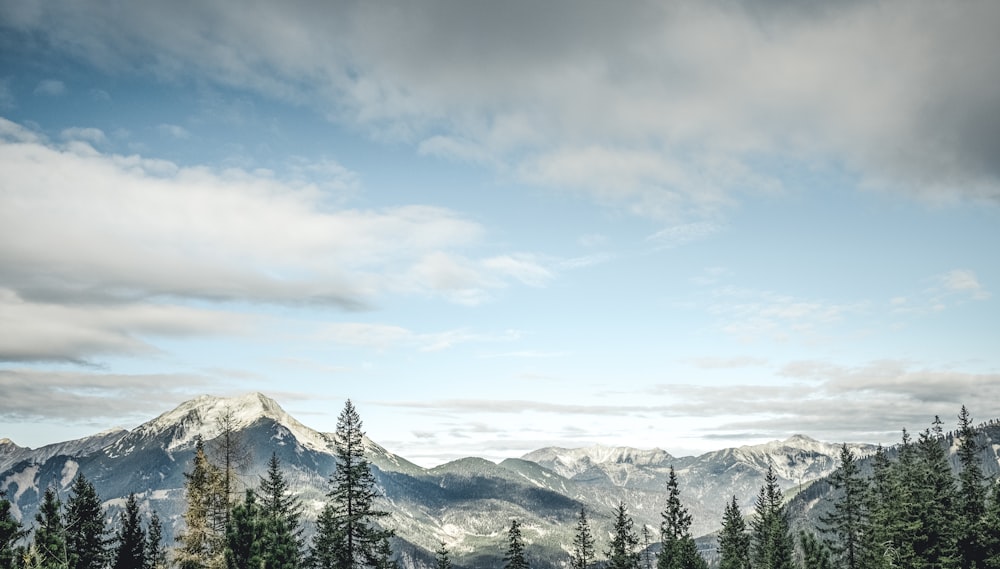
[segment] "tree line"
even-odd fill
[[[326,501],[317,518],[315,534],[308,543],[303,534],[302,505],[292,493],[275,454],[254,488],[242,488],[237,471],[246,458],[231,414],[222,416],[214,461],[198,439],[190,471],[186,472],[184,524],[174,548],[163,545],[161,521],[154,510],[143,516],[136,494],[127,496],[113,532],[92,483],[79,472],[72,485],[67,502],[63,505],[52,488],[46,490],[31,532],[12,515],[11,503],[0,493],[0,569],[306,569],[398,569],[389,543],[394,534],[383,523],[389,512],[378,509],[374,475],[365,454],[362,422],[349,399],[339,417],[334,442],[336,463]],[[866,465],[843,444],[837,469],[828,480],[834,491],[817,523],[793,523],[773,469],[769,467],[749,518],[745,518],[734,495],[722,514],[717,553],[711,567],[722,569],[1000,569],[1000,485],[983,475],[981,442],[964,405],[953,437],[959,469],[953,475],[940,419],[914,439],[904,430],[901,443],[890,451],[880,446]],[[609,541],[600,548],[584,508],[580,509],[566,564],[574,569],[709,569],[690,532],[692,517],[682,501],[677,475],[671,466],[667,484],[667,504],[661,515],[658,550],[647,526],[637,531],[624,501],[615,508]],[[520,521],[513,519],[507,533],[504,569],[530,569]],[[453,569],[448,550],[444,542],[436,552],[436,569]]]

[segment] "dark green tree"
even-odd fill
[[[167,569],[168,565],[167,552],[163,542],[163,530],[161,521],[155,509],[151,514],[147,534],[145,549],[146,556],[144,566],[145,569]]]
[[[994,481],[984,517],[985,552],[986,562],[985,567],[991,569],[1000,568],[1000,481]]]
[[[838,557],[838,567],[845,569],[858,569],[861,565],[863,557],[864,530],[867,522],[864,501],[866,493],[866,485],[854,456],[845,442],[841,448],[839,459],[839,467],[829,479],[836,492],[832,511],[821,519],[827,531],[836,537],[828,545]]]
[[[357,569],[363,567],[382,567],[391,565],[389,543],[392,532],[379,527],[379,521],[390,513],[377,509],[375,502],[379,496],[370,464],[365,455],[362,421],[349,399],[338,418],[335,443],[337,466],[330,480],[332,488],[328,495],[329,500],[318,521],[311,559],[321,567],[344,569]]]
[[[301,511],[301,502],[290,493],[287,481],[282,473],[280,462],[276,454],[272,454],[266,475],[261,477],[258,492],[263,527],[262,546],[263,569],[295,569],[301,566],[303,559],[302,529],[300,525]]]
[[[812,533],[802,530],[799,535],[803,556],[803,569],[835,569],[831,558],[831,553],[827,546],[819,540]],[[837,565],[838,568],[847,566]]]
[[[871,459],[872,472],[863,497],[864,508],[867,513],[867,523],[862,534],[862,555],[861,566],[867,569],[880,569],[888,566],[887,556],[892,543],[892,524],[897,521],[892,514],[892,506],[893,494],[891,465],[885,448],[879,445]]]
[[[572,552],[570,558],[570,565],[571,569],[588,569],[595,559],[596,552],[595,547],[595,543],[587,517],[585,509],[581,507],[572,546]]]
[[[616,509],[611,542],[607,551],[608,561],[606,565],[607,569],[639,569],[639,554],[636,550],[638,543],[638,538],[633,529],[634,525],[633,521],[629,514],[625,503],[621,501]]]
[[[145,532],[142,528],[138,502],[135,494],[131,493],[127,496],[124,510],[120,513],[120,524],[116,538],[117,543],[114,554],[112,569],[138,569],[144,567],[146,558],[145,550],[146,538]]]
[[[972,424],[972,419],[964,404],[960,410],[957,434],[959,444],[957,452],[960,464],[958,502],[958,549],[960,553],[960,564],[963,569],[983,569],[985,562],[985,543],[984,522],[986,503],[986,491],[981,465],[981,448],[977,441],[977,434]]]
[[[6,569],[14,567],[15,561],[18,557],[18,542],[28,535],[28,531],[23,528],[19,520],[14,517],[11,510],[11,503],[6,497],[5,491],[0,490],[0,568]]]
[[[243,501],[234,507],[229,518],[229,524],[226,534],[225,560],[228,569],[260,569],[263,564],[263,525],[260,508],[257,503],[253,491],[246,489]]]
[[[53,488],[46,488],[41,506],[35,517],[36,523],[32,547],[39,569],[64,569],[69,566],[68,551],[65,535],[65,528],[62,518],[62,504]]]
[[[516,519],[512,519],[510,527],[508,531],[508,545],[506,553],[504,557],[505,562],[504,569],[529,569],[529,565],[526,558],[524,550],[524,544],[520,528],[522,524]]]
[[[450,560],[449,552],[444,542],[440,542],[440,546],[435,553],[435,569],[452,569],[452,564]]]
[[[745,521],[741,513],[734,494],[731,501],[726,505],[723,516],[722,527],[718,535],[719,549],[719,569],[750,569],[750,538]]]
[[[772,467],[769,466],[765,479],[765,484],[760,490],[755,507],[755,514],[751,521],[751,560],[754,568],[781,569],[794,569],[794,544],[786,511],[782,502],[782,494]]]
[[[654,569],[654,554],[652,550],[652,533],[648,526],[644,524],[643,525],[640,532],[641,564],[641,569]]]
[[[957,567],[959,563],[959,553],[957,547],[957,533],[955,525],[955,514],[957,506],[957,495],[955,482],[943,443],[944,439],[939,418],[935,417],[934,428],[923,431],[918,438],[917,451],[916,476],[911,505],[915,511],[916,529],[909,535],[919,564],[944,569]]]
[[[66,528],[66,538],[69,557],[69,569],[103,569],[108,560],[110,540],[105,522],[104,511],[93,484],[80,472],[74,480],[65,508]]]
[[[694,569],[707,568],[707,564],[698,552],[696,545],[690,533],[692,518],[685,506],[681,503],[679,485],[674,468],[671,465],[667,484],[668,494],[667,509],[661,513],[661,524],[660,528],[662,547],[657,563],[657,569]]]

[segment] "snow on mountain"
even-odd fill
[[[27,461],[34,463],[41,463],[55,456],[62,455],[76,457],[88,455],[116,442],[128,434],[128,431],[120,427],[116,427],[91,436],[69,441],[47,445],[34,449],[19,446],[9,439],[0,439],[0,473],[20,462]]]
[[[521,457],[524,460],[531,461],[550,469],[562,476],[569,478],[579,475],[599,465],[630,465],[639,467],[668,466],[674,458],[668,453],[660,449],[643,450],[627,447],[613,447],[597,445],[593,446],[571,449],[555,447],[549,447],[533,451]]]

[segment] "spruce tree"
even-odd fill
[[[111,540],[108,538],[103,509],[93,484],[80,472],[73,482],[66,505],[66,536],[70,569],[103,569],[109,558],[108,546]]]
[[[750,569],[750,536],[747,532],[746,523],[741,513],[734,494],[730,503],[726,505],[723,516],[722,527],[718,535],[719,549],[719,569]]]
[[[18,548],[17,543],[27,535],[28,531],[23,528],[19,520],[14,517],[11,510],[11,503],[6,497],[6,491],[0,490],[0,568],[13,568],[18,557]]]
[[[836,554],[839,561],[838,566],[844,569],[857,569],[861,566],[863,555],[862,551],[866,518],[864,503],[866,485],[852,452],[845,442],[841,448],[839,459],[839,467],[829,479],[836,492],[832,512],[820,519],[827,526],[826,530],[837,538],[828,544]]]
[[[803,554],[803,569],[834,569],[830,551],[826,546],[812,534],[803,530],[799,533],[801,547]],[[843,565],[837,565],[838,568],[847,567]]]
[[[653,569],[654,565],[654,555],[652,549],[652,532],[646,524],[643,524],[640,534],[641,534],[641,540],[640,544],[641,550],[641,569]]]
[[[145,566],[146,554],[145,555],[146,536],[141,524],[139,505],[135,494],[131,493],[127,496],[124,510],[120,513],[120,525],[116,538],[117,542],[113,560],[112,569],[138,569]]]
[[[505,560],[504,569],[530,569],[524,551],[524,544],[520,528],[522,524],[516,519],[512,519],[510,527],[508,531],[508,545],[504,560]]]
[[[994,481],[992,486],[984,518],[985,549],[984,554],[986,561],[985,567],[992,569],[996,569],[1000,568],[1000,481]]]
[[[439,548],[435,552],[435,569],[452,569],[449,553],[445,543],[442,541]]]
[[[302,530],[300,526],[301,504],[299,500],[290,494],[288,485],[281,470],[280,462],[276,454],[272,454],[266,475],[261,477],[258,490],[263,528],[262,541],[263,569],[297,569],[302,563]]]
[[[202,440],[197,439],[192,471],[186,474],[185,486],[187,505],[183,516],[186,526],[177,538],[181,545],[176,551],[175,557],[180,569],[222,569],[225,565],[224,551],[225,547],[225,527],[219,523],[224,519],[221,513],[225,507],[222,490],[222,477],[219,469],[208,461]]]
[[[983,529],[986,501],[986,492],[981,465],[981,450],[967,408],[963,405],[960,412],[957,435],[960,439],[957,453],[960,463],[958,503],[958,549],[961,555],[960,562],[962,569],[982,569],[985,562],[985,535]]]
[[[52,487],[45,489],[42,503],[35,517],[37,525],[34,532],[33,546],[34,556],[40,569],[63,569],[69,566],[68,551],[65,535],[65,528],[62,518],[62,504]]]
[[[260,569],[263,565],[263,524],[261,518],[261,513],[254,494],[251,490],[246,490],[243,501],[234,507],[230,516],[226,536],[225,560],[227,569]]]
[[[586,514],[585,508],[581,507],[572,546],[572,551],[570,559],[570,565],[571,569],[588,569],[595,559],[595,543]]]
[[[636,549],[638,542],[638,538],[633,529],[634,523],[627,510],[627,505],[621,501],[616,509],[612,538],[607,551],[608,561],[606,565],[607,569],[639,569],[639,555]]]
[[[943,437],[940,420],[936,416],[933,430],[925,430],[920,434],[917,447],[917,482],[913,505],[916,511],[919,524],[911,536],[915,554],[923,564],[946,569],[957,567],[959,563],[959,553],[957,547],[957,533],[955,525],[955,516],[957,497],[955,483],[945,449],[942,445]]]
[[[884,447],[879,444],[872,458],[872,473],[864,495],[864,507],[868,514],[863,536],[862,555],[862,566],[868,569],[881,569],[889,567],[890,558],[894,551],[893,543],[894,527],[899,521],[893,513],[894,497],[892,464]]]
[[[155,509],[151,514],[147,534],[145,550],[146,556],[144,566],[145,569],[167,569],[168,565],[167,552],[163,543],[163,530],[161,521]]]
[[[661,513],[661,525],[660,529],[662,548],[657,564],[657,569],[694,569],[707,568],[707,564],[698,552],[695,542],[690,534],[691,516],[680,500],[679,484],[674,469],[671,465],[667,484],[668,492],[668,501],[666,510]]]
[[[376,508],[375,501],[379,496],[375,486],[375,479],[364,453],[364,436],[361,419],[349,399],[338,418],[335,443],[337,466],[330,480],[332,488],[328,494],[329,500],[317,522],[317,532],[314,538],[312,559],[323,567],[342,569],[357,569],[363,567],[383,567],[391,564],[391,552],[387,543],[393,532],[379,528],[379,521],[390,514]]]
[[[772,467],[769,466],[765,479],[765,485],[760,489],[755,508],[755,513],[751,523],[751,556],[754,568],[781,569],[792,569],[794,565],[793,558],[794,546],[786,511],[782,502],[782,494]]]

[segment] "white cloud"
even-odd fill
[[[314,335],[318,339],[344,345],[361,347],[384,351],[401,347],[411,347],[423,352],[433,352],[451,348],[457,345],[472,342],[507,342],[517,340],[521,335],[515,331],[507,331],[502,334],[488,334],[476,333],[462,329],[433,332],[419,333],[403,327],[393,325],[366,323],[346,322],[325,325]]]
[[[61,81],[53,79],[47,79],[39,82],[34,91],[35,95],[56,96],[64,94],[66,90],[65,84]]]
[[[71,141],[80,141],[95,144],[100,144],[106,142],[106,136],[102,130],[95,128],[88,128],[75,127],[62,130],[60,135],[64,140]]]
[[[984,300],[989,299],[991,295],[979,281],[974,272],[970,270],[958,269],[949,272],[941,276],[941,280],[945,289],[951,292],[966,294],[970,295],[974,300]]]
[[[182,126],[173,124],[168,124],[164,123],[159,125],[157,129],[162,135],[181,140],[190,138],[190,132]]]

